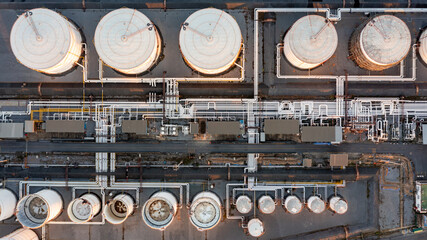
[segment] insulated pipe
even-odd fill
[[[0,190],[0,221],[2,221],[11,217],[12,217],[15,211],[17,200],[15,195],[11,190],[4,188]]]
[[[39,240],[38,236],[37,235],[33,230],[29,229],[19,228],[21,229],[18,229],[13,232],[2,238],[0,239],[5,240]]]

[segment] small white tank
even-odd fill
[[[37,235],[33,230],[29,229],[19,228],[21,229],[18,229],[6,236],[2,238],[0,239],[2,240],[39,240],[38,236]]]
[[[419,40],[419,53],[421,57],[425,64],[427,64],[427,29],[425,29],[422,33]]]
[[[112,224],[119,224],[123,223],[134,210],[134,201],[130,195],[126,194],[120,194],[116,196],[109,203],[104,206],[104,210],[103,213],[107,221]]]
[[[272,197],[268,195],[265,195],[260,198],[259,197],[258,203],[258,207],[261,213],[266,214],[270,214],[274,212],[275,208],[275,202]]]
[[[340,197],[336,196],[335,196],[331,198],[329,202],[329,206],[332,211],[338,214],[343,214],[347,212],[348,208],[348,204],[345,200]]]
[[[331,58],[336,50],[338,43],[338,36],[333,24],[324,17],[317,15],[308,15],[301,18],[293,24],[289,31],[286,34],[284,40],[284,46],[283,51],[288,61],[294,66],[301,69],[311,69],[317,67]]]
[[[234,18],[224,11],[212,8],[207,8],[195,12],[186,19],[181,28],[179,38],[179,45],[184,59],[191,68],[201,73],[210,75],[219,74],[231,68],[239,56],[243,40],[239,26]]]
[[[109,13],[102,18],[98,24],[95,32],[94,41],[97,53],[102,61],[107,65],[116,70],[125,74],[138,74],[147,71],[156,63],[161,51],[161,38],[154,24],[143,14],[135,9],[124,8],[120,8]]]
[[[287,197],[286,197],[284,205],[287,211],[292,214],[296,214],[300,213],[303,207],[303,205],[298,197],[294,196],[295,195],[291,195]]]
[[[200,231],[208,230],[214,228],[219,222],[222,216],[221,209],[221,202],[218,196],[211,192],[202,192],[197,194],[194,198],[190,207],[190,212],[189,212],[191,223]]]
[[[33,194],[28,195],[24,197],[18,202],[16,210],[16,216],[18,221],[25,227],[33,229],[39,228],[59,216],[62,210],[63,206],[63,201],[59,193],[53,190],[45,189]]]
[[[264,226],[262,221],[261,220],[257,218],[252,218],[248,223],[248,230],[249,234],[253,237],[258,237],[262,236],[265,232]]]
[[[11,217],[12,217],[15,211],[17,200],[15,195],[12,191],[8,189],[3,188],[1,189],[0,190],[0,221],[2,221]]]
[[[165,230],[172,222],[177,212],[178,208],[178,204],[177,200],[174,195],[168,192],[162,191],[156,193],[147,200],[144,205],[142,209],[142,216],[145,223],[151,228],[158,230]]]
[[[12,28],[10,36],[11,49],[19,62],[25,66],[31,69],[48,74],[61,74],[71,69],[80,58],[82,51],[82,38],[76,27],[64,17],[56,12],[45,8],[37,8],[25,12],[17,19]]]
[[[87,193],[78,198],[75,199],[69,203],[67,211],[68,215],[70,219],[71,220],[76,223],[84,223],[89,221],[93,219],[93,217],[99,213],[101,208],[101,204],[100,200],[96,195],[91,193]]]
[[[365,24],[358,27],[351,37],[350,44],[350,55],[359,67],[374,71],[379,71],[387,69],[400,63],[407,55],[411,46],[411,34],[406,24],[400,19],[391,15],[381,15],[373,18]]]
[[[322,213],[325,209],[325,203],[320,197],[316,196],[311,196],[307,201],[307,206],[309,209],[311,211],[317,214]]]
[[[252,201],[249,197],[245,195],[242,195],[238,197],[236,201],[236,207],[237,211],[241,213],[241,214],[245,214],[249,213],[252,209],[252,205],[253,205]]]

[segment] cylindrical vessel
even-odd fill
[[[332,57],[338,45],[338,35],[332,23],[322,16],[316,15],[308,15],[295,22],[285,36],[283,50],[288,61],[294,66],[301,69],[311,69],[317,67]]]
[[[262,236],[265,232],[264,226],[262,221],[261,220],[257,218],[252,218],[248,223],[248,230],[249,234],[253,237],[258,237]]]
[[[124,8],[120,8],[109,13],[102,18],[98,24],[95,32],[94,41],[97,53],[102,61],[107,65],[116,70],[125,74],[139,74],[148,71],[157,61],[161,51],[161,38],[154,24],[143,14],[135,9]]]
[[[177,212],[178,208],[178,204],[177,200],[174,195],[168,192],[162,191],[156,193],[150,197],[150,199],[146,201],[142,209],[142,216],[145,223],[151,228],[158,230],[165,230],[172,222]]]
[[[333,196],[329,201],[329,208],[334,212],[338,214],[342,214],[346,213],[348,209],[348,205],[347,201],[346,201],[342,198],[338,196]]]
[[[18,202],[16,210],[16,216],[18,221],[25,227],[34,229],[39,228],[59,216],[62,210],[63,206],[63,201],[59,193],[53,190],[48,189],[44,189],[36,193],[28,195],[24,197]]]
[[[133,213],[134,207],[134,201],[130,195],[126,194],[120,194],[116,196],[109,203],[104,206],[104,210],[103,213],[105,217],[106,220],[112,224],[120,224],[124,222],[128,217],[129,215]]]
[[[425,29],[422,33],[419,40],[419,53],[421,57],[425,64],[427,64],[427,29]]]
[[[356,63],[360,67],[372,71],[379,71],[387,69],[400,63],[407,55],[411,46],[411,34],[406,24],[400,19],[391,15],[381,15],[371,19],[365,24],[359,26],[353,34],[350,41],[350,56]]]
[[[67,211],[70,219],[71,220],[76,223],[82,223],[87,222],[93,219],[94,216],[98,214],[101,208],[101,202],[99,198],[94,194],[90,193],[87,193],[78,198],[75,199],[69,203]]]
[[[39,240],[38,236],[37,235],[33,230],[29,229],[19,228],[21,229],[18,229],[13,232],[2,238],[0,239],[5,240]]]
[[[266,214],[270,214],[274,212],[275,208],[275,202],[272,197],[268,195],[265,195],[260,198],[259,197],[258,203],[258,207],[261,213]]]
[[[245,195],[241,195],[243,196],[239,196],[236,201],[236,207],[237,211],[241,213],[242,214],[246,214],[250,212],[253,204],[251,199],[247,196]]]
[[[78,62],[82,52],[82,38],[77,28],[63,16],[56,12],[45,8],[37,8],[25,12],[17,19],[12,28],[10,36],[10,40],[12,51],[19,62],[25,66],[31,69],[48,74],[61,74],[71,69]]]
[[[298,197],[294,196],[295,195],[291,195],[286,197],[284,205],[287,211],[292,214],[297,214],[301,212],[303,205]]]
[[[325,209],[325,203],[320,197],[316,196],[311,196],[307,201],[307,206],[309,210],[317,214],[322,213]]]
[[[214,193],[205,191],[197,194],[194,198],[190,207],[190,212],[189,212],[191,223],[200,231],[208,230],[213,228],[218,224],[220,220],[222,215],[221,210],[221,202],[218,196],[217,197]]]
[[[9,218],[13,216],[16,206],[17,200],[15,195],[12,191],[8,189],[3,188],[1,189],[0,190],[0,221],[2,221]]]
[[[239,26],[233,17],[224,11],[212,8],[208,8],[197,11],[188,17],[181,27],[179,38],[179,44],[183,58],[191,68],[201,73],[211,75],[219,74],[227,70],[233,66],[239,56],[242,45],[242,36]]]

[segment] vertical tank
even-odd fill
[[[425,64],[427,64],[427,29],[425,29],[422,33],[419,40],[419,53],[421,57]]]
[[[64,17],[52,10],[41,8],[37,8],[25,12],[17,19],[12,28],[10,36],[11,49],[19,62],[25,66],[31,69],[48,74],[61,74],[71,69],[80,58],[82,51],[82,38],[77,28]]]
[[[249,234],[253,237],[258,237],[262,236],[265,232],[264,226],[262,221],[261,220],[257,218],[252,218],[248,223],[248,230]]]
[[[13,216],[16,206],[17,200],[15,195],[12,191],[8,189],[3,188],[1,189],[0,190],[0,221],[2,221],[9,218]]]
[[[221,202],[219,198],[214,193],[205,191],[197,194],[193,199],[192,203],[190,207],[190,212],[189,212],[191,223],[200,231],[208,230],[213,228],[218,224],[220,220],[222,215],[221,210]]]
[[[307,201],[307,206],[309,209],[311,211],[317,214],[322,213],[325,209],[325,203],[320,197],[316,196],[311,196]]]
[[[55,190],[45,189],[33,194],[28,195],[24,197],[18,202],[16,210],[16,216],[18,221],[25,227],[33,229],[39,228],[59,216],[62,210],[63,206],[63,201],[60,195]]]
[[[179,36],[179,44],[183,58],[191,68],[203,74],[213,75],[222,73],[232,67],[240,54],[242,43],[242,37],[239,25],[233,17],[224,11],[212,8],[208,8],[197,11],[189,16],[182,25]]]
[[[275,208],[275,202],[271,196],[265,195],[260,198],[259,197],[258,203],[258,207],[261,213],[266,214],[270,214],[274,212]]]
[[[37,235],[33,230],[29,229],[19,228],[21,229],[18,229],[13,232],[2,238],[0,239],[5,240],[39,240],[38,236]]]
[[[343,214],[347,212],[348,208],[348,203],[342,198],[338,196],[335,196],[331,198],[329,202],[329,208],[334,212],[338,214]]]
[[[359,26],[353,34],[350,41],[350,56],[356,63],[360,67],[372,71],[379,71],[387,69],[400,63],[407,55],[411,46],[411,34],[406,24],[400,19],[391,15],[381,15],[371,19],[365,24]]]
[[[332,57],[338,45],[338,35],[332,23],[322,16],[316,15],[309,15],[301,18],[293,24],[289,31],[286,34],[284,38],[284,46],[283,51],[288,61],[294,66],[301,69],[312,69],[322,64]]]
[[[133,213],[134,207],[134,201],[130,195],[126,194],[120,194],[116,196],[104,207],[103,215],[104,214],[106,220],[112,224],[120,224],[124,222],[128,217],[129,215]]]
[[[135,9],[124,8],[120,8],[109,13],[102,18],[98,24],[95,32],[94,41],[95,47],[99,57],[105,64],[116,70],[125,74],[139,74],[147,71],[156,63],[161,51],[161,38],[154,24],[143,14]]]
[[[84,223],[89,221],[93,219],[93,217],[99,213],[101,208],[101,204],[100,200],[96,195],[91,193],[87,193],[78,198],[75,199],[69,203],[67,211],[68,215],[70,219],[71,220],[76,223]]]
[[[237,211],[241,213],[242,214],[246,214],[250,212],[252,208],[253,202],[252,204],[252,200],[249,197],[245,195],[242,195],[238,197],[236,201],[236,207]]]
[[[297,214],[301,212],[303,206],[299,198],[293,195],[290,195],[286,197],[284,205],[286,210],[290,213],[293,214]]]
[[[142,209],[142,216],[145,223],[151,228],[158,230],[165,230],[172,222],[177,212],[178,208],[178,204],[177,200],[174,195],[168,192],[162,191],[156,193],[150,197],[150,199],[146,201]]]

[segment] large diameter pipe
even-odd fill
[[[126,194],[120,194],[116,196],[115,196],[112,201],[105,205],[103,214],[104,214],[106,220],[112,224],[120,224],[124,222],[128,217],[128,216],[132,214],[134,210],[134,201],[130,195]]]
[[[89,221],[93,219],[94,216],[98,214],[101,208],[101,203],[100,199],[94,194],[92,193],[89,193],[85,194],[79,198],[77,198],[70,202],[68,206],[67,212],[70,219],[71,220],[76,223],[84,223]]]
[[[53,190],[45,189],[33,194],[28,195],[22,198],[18,203],[16,210],[16,216],[18,221],[25,227],[33,229],[39,228],[45,225],[45,224],[59,216],[62,210],[63,206],[63,201],[59,193]]]
[[[5,240],[39,240],[38,236],[37,235],[33,230],[29,229],[19,228],[21,229],[18,229],[13,232],[2,238],[0,239]]]
[[[17,200],[15,195],[11,190],[7,189],[0,189],[0,221],[2,221],[11,217],[12,217],[15,211]]]

